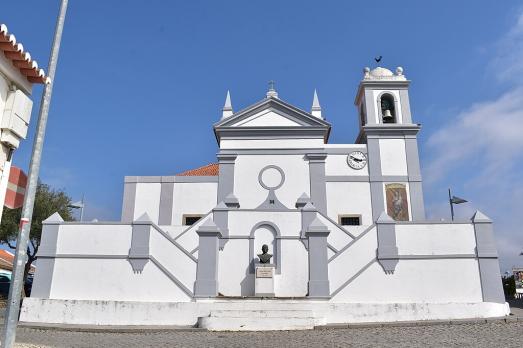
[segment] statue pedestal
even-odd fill
[[[275,264],[267,264],[255,263],[255,296],[262,297],[275,297],[274,288],[274,284]]]

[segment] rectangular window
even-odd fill
[[[182,224],[188,226],[190,226],[194,224],[204,216],[202,215],[198,215],[190,214],[192,215],[187,214],[189,215],[183,215]]]
[[[361,215],[339,215],[338,217],[338,221],[340,225],[345,226],[356,226],[361,225]]]

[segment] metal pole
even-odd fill
[[[451,191],[449,187],[448,191],[449,197],[449,201],[451,212],[451,220],[454,221],[454,213],[452,200]]]
[[[50,82],[45,85],[41,101],[37,125],[30,164],[29,171],[27,190],[26,190],[17,240],[12,277],[9,293],[4,329],[2,337],[2,348],[12,348],[15,342],[16,330],[20,308],[25,266],[27,259],[27,250],[30,233],[31,222],[39,174],[40,164],[48,115],[60,45],[68,2],[68,0],[61,0],[60,12],[57,20],[48,69],[48,75]]]
[[[84,206],[85,206],[84,199],[84,193],[82,196],[82,202],[81,200],[82,204],[80,214],[80,222],[84,221],[83,220]]]

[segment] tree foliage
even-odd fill
[[[29,238],[30,244],[27,251],[28,257],[28,261],[26,265],[26,275],[36,257],[40,243],[42,228],[42,221],[46,219],[57,211],[65,221],[69,221],[74,220],[72,210],[69,206],[71,203],[71,199],[62,189],[52,189],[49,185],[39,182],[37,188]],[[14,249],[17,236],[19,232],[19,223],[21,218],[22,208],[14,209],[9,209],[4,207],[0,229],[0,242],[8,245]]]

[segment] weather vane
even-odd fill
[[[269,89],[270,91],[274,91],[275,90],[274,85],[275,87],[275,82],[274,80],[270,80],[268,83],[269,85]]]

